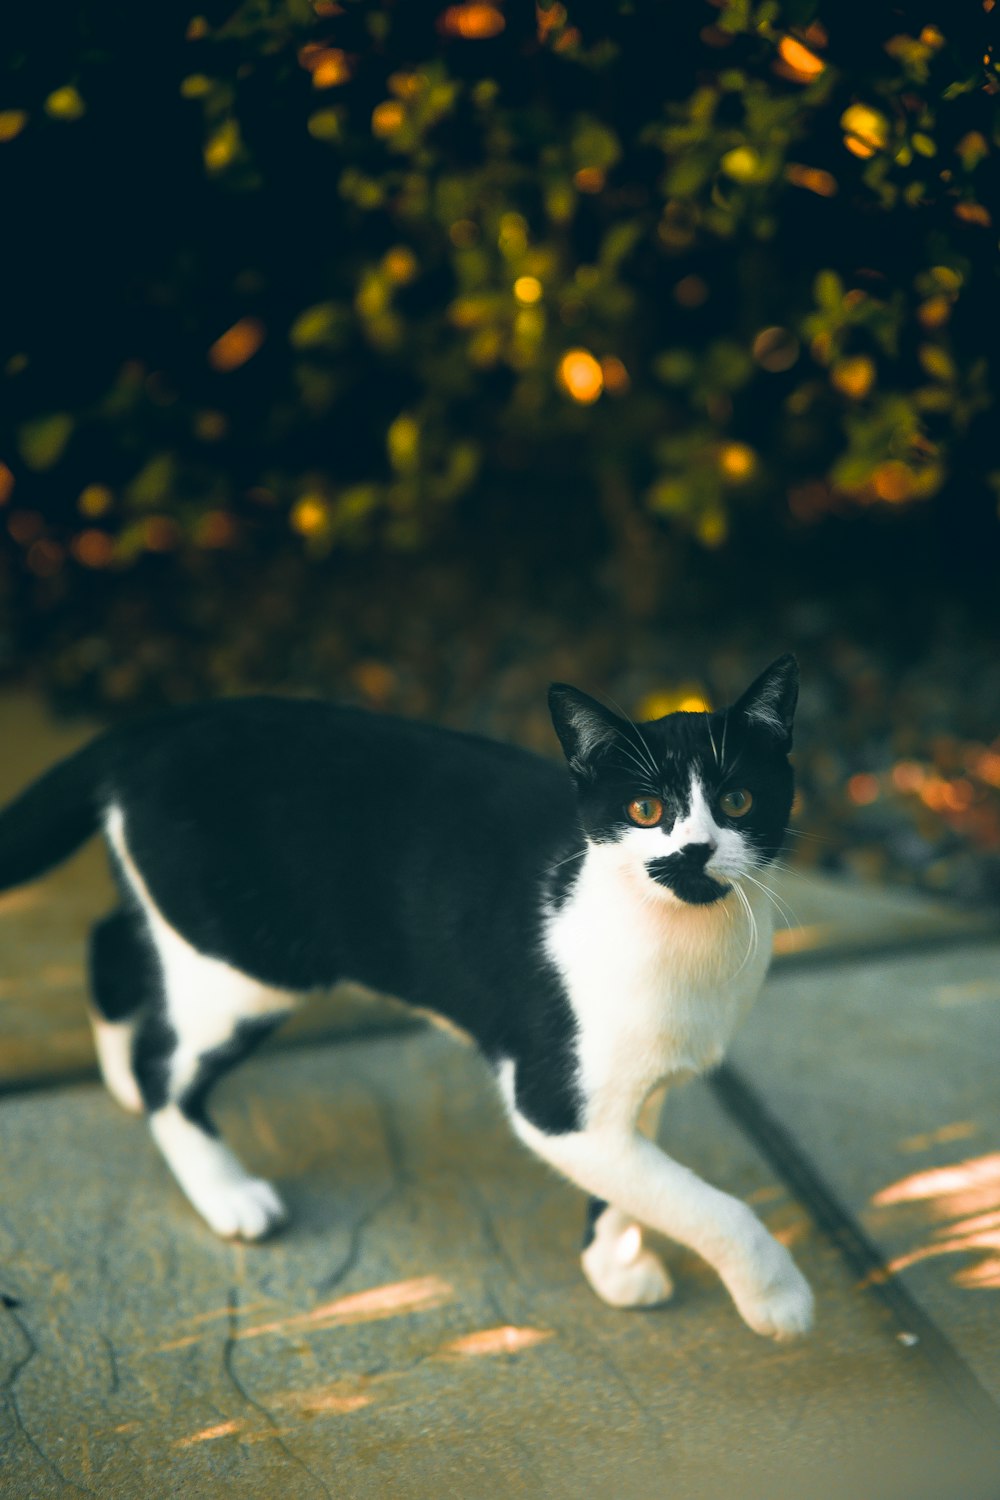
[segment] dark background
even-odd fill
[[[316,692],[495,732],[552,753],[543,695],[550,678],[569,678],[647,715],[732,695],[775,654],[792,647],[802,660],[800,860],[917,884],[963,900],[996,901],[1000,888],[1000,675],[996,647],[997,78],[992,7],[827,4],[407,5],[262,0],[185,15],[118,4],[21,9],[4,21],[0,145],[6,212],[0,451],[2,638],[7,673],[36,682],[61,709],[130,714],[163,702],[256,688]],[[582,350],[584,387],[567,382],[565,358]]]

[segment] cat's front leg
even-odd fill
[[[618,1308],[647,1308],[659,1305],[673,1297],[673,1281],[660,1255],[646,1245],[643,1227],[619,1208],[592,1196],[588,1201],[587,1224],[581,1256],[581,1267],[594,1292],[609,1305]],[[659,1085],[647,1098],[640,1111],[638,1127],[644,1135],[655,1141],[666,1092],[665,1085]]]
[[[634,1130],[612,1125],[549,1136],[514,1109],[511,1116],[520,1139],[582,1189],[613,1204],[622,1212],[696,1251],[716,1269],[749,1327],[760,1334],[783,1340],[808,1332],[813,1320],[813,1293],[787,1250],[773,1238],[746,1204],[703,1181]]]

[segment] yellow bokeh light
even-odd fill
[[[700,517],[696,524],[696,534],[704,546],[715,549],[725,541],[728,534],[728,527],[725,517],[720,511],[712,510]]]
[[[238,123],[233,118],[225,121],[218,127],[207,141],[203,151],[203,157],[207,170],[211,172],[220,172],[230,165],[237,155],[240,147],[240,135]]]
[[[86,486],[79,495],[77,503],[78,510],[85,516],[89,518],[96,518],[105,514],[111,509],[113,502],[113,495],[111,489],[106,485],[99,483],[91,483]]]
[[[542,284],[535,276],[526,275],[517,277],[512,288],[517,301],[525,305],[530,305],[539,301],[543,294]]]
[[[600,364],[590,352],[584,349],[572,349],[563,356],[558,367],[558,376],[563,387],[573,400],[588,405],[597,401],[604,387],[604,375]]]
[[[45,111],[53,118],[71,121],[81,118],[86,110],[86,106],[78,90],[72,84],[58,89],[49,94],[44,103]]]
[[[323,496],[312,494],[308,494],[301,497],[295,504],[291,512],[290,520],[293,529],[303,536],[315,536],[325,531],[329,521],[329,505]]]
[[[840,123],[845,133],[845,145],[852,154],[861,157],[870,157],[878,150],[885,149],[889,138],[889,125],[885,116],[868,105],[857,103],[848,107],[840,116]]]
[[[638,722],[652,721],[676,712],[711,712],[710,704],[702,687],[695,683],[683,683],[673,689],[655,689],[644,696],[635,707],[635,716]]]
[[[739,146],[728,151],[722,156],[720,164],[723,171],[735,181],[747,183],[756,180],[762,165],[759,156],[753,149],[747,146]]]
[[[17,137],[27,123],[28,115],[26,111],[14,109],[0,111],[0,143],[7,142]]]
[[[307,120],[307,131],[315,139],[322,141],[333,141],[339,138],[341,131],[341,117],[336,109],[323,109],[313,113]]]
[[[10,499],[15,486],[14,475],[6,463],[0,462],[0,505],[6,504]]]
[[[720,448],[718,456],[719,467],[726,479],[736,483],[743,482],[751,476],[756,468],[757,456],[755,452],[749,445],[739,442],[728,442]]]

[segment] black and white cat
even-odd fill
[[[771,953],[772,905],[761,875],[783,843],[792,800],[791,727],[798,688],[794,657],[773,662],[732,707],[712,713],[675,713],[638,727],[570,686],[553,686],[549,706],[570,769],[487,739],[311,701],[252,698],[173,710],[151,721],[110,731],[49,771],[0,814],[0,890],[39,876],[101,828],[110,848],[122,905],[93,928],[90,953],[94,1032],[105,1082],[122,1106],[148,1113],[153,1136],[189,1200],[218,1234],[259,1240],[285,1220],[284,1206],[271,1184],[249,1174],[217,1134],[205,1108],[215,1081],[315,990],[348,978],[438,1013],[473,1035],[496,1076],[514,1131],[532,1150],[592,1196],[583,1267],[596,1293],[615,1306],[651,1305],[672,1293],[667,1269],[641,1238],[646,1225],[690,1247],[715,1267],[751,1329],[779,1338],[805,1332],[812,1318],[812,1293],[789,1255],[746,1206],[667,1157],[640,1128],[662,1086],[713,1067],[762,982]]]

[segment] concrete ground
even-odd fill
[[[639,1495],[975,1500],[1000,1495],[1000,1045],[1000,946],[975,923],[911,898],[792,877],[784,888],[797,920],[780,940],[774,972],[721,1077],[670,1098],[661,1131],[669,1150],[715,1183],[744,1197],[793,1249],[818,1293],[817,1331],[802,1344],[773,1346],[746,1330],[714,1274],[687,1252],[665,1247],[679,1287],[673,1304],[647,1313],[617,1313],[596,1301],[577,1268],[583,1199],[512,1140],[489,1079],[473,1052],[428,1029],[401,1029],[398,1010],[351,993],[312,1013],[290,1045],[253,1060],[220,1090],[219,1119],[247,1160],[279,1183],[294,1216],[283,1235],[259,1247],[218,1242],[183,1200],[140,1122],[123,1115],[95,1082],[83,1017],[82,934],[108,895],[94,850],[57,875],[0,903],[0,1496],[133,1496],[436,1497]],[[23,700],[0,700],[0,734],[10,746],[4,794],[60,752],[66,742]]]

